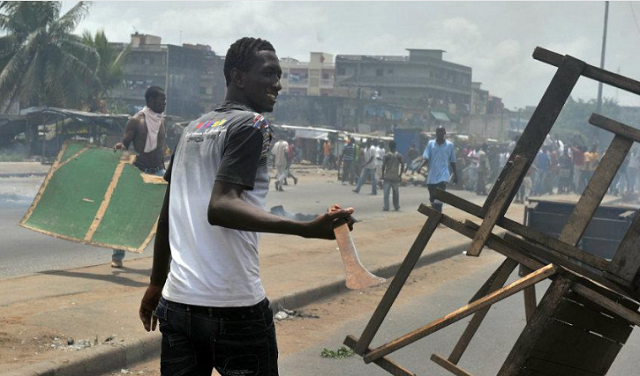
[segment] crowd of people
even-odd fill
[[[347,137],[339,156],[333,156],[331,142],[327,140],[321,143],[322,157],[322,169],[338,169],[338,177],[342,184],[355,186],[353,192],[360,193],[364,184],[371,181],[371,194],[376,195],[389,179],[384,176],[385,161],[389,152],[398,154],[402,167],[398,180],[398,185],[402,183],[401,175],[406,172],[408,181],[420,181],[422,185],[429,187],[430,181],[428,164],[429,158],[428,152],[438,138],[428,141],[424,151],[419,150],[413,143],[404,154],[397,153],[395,142],[391,149],[391,142],[373,139],[358,143],[353,137]],[[582,194],[603,156],[597,144],[587,147],[578,135],[566,141],[549,136],[535,158],[524,178],[515,200],[516,203],[523,203],[530,197],[554,194]],[[453,188],[466,190],[485,196],[506,164],[516,144],[515,140],[508,143],[496,144],[479,143],[474,145],[464,143],[457,145],[448,140],[444,144],[455,152],[450,162],[457,164],[460,174],[455,173],[456,181],[452,181],[454,176],[453,166],[447,166],[447,173],[443,172],[439,183],[452,184]],[[620,195],[635,193],[640,185],[640,151],[632,149],[621,167],[610,188],[609,194]],[[389,210],[388,200],[389,190],[395,192],[395,184],[385,189],[383,209]],[[416,174],[424,176],[424,181],[415,178]]]

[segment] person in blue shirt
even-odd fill
[[[423,154],[423,162],[418,171],[420,171],[425,164],[428,170],[427,185],[430,195],[429,199],[433,208],[442,213],[442,202],[434,199],[434,193],[436,189],[446,190],[446,186],[451,178],[453,184],[457,184],[458,179],[456,165],[455,148],[452,142],[445,139],[446,131],[443,126],[438,126],[436,130],[436,139],[428,142]]]

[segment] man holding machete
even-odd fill
[[[267,160],[272,134],[267,121],[260,113],[272,111],[281,88],[280,79],[282,72],[273,46],[263,39],[242,38],[232,44],[226,55],[224,68],[227,90],[225,101],[219,108],[188,125],[182,135],[165,176],[169,183],[158,223],[151,280],[142,300],[139,314],[146,331],[154,330],[158,321],[162,333],[161,374],[165,376],[178,375],[210,375],[214,366],[221,375],[278,375],[278,354],[272,314],[259,274],[257,246],[260,232],[290,234],[310,238],[334,239],[333,222],[338,219],[347,219],[351,228],[353,208],[343,209],[336,204],[326,213],[309,222],[300,222],[278,217],[264,211],[269,180]]]

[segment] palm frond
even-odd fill
[[[0,73],[0,103],[4,103],[15,91],[19,89],[22,78],[28,65],[26,63],[28,58],[25,51],[20,50],[9,60]]]
[[[64,41],[60,43],[60,49],[67,53],[72,55],[82,62],[92,71],[94,75],[97,74],[98,69],[100,66],[101,58],[96,49],[81,42],[75,41]]]
[[[18,43],[15,35],[11,35],[0,36],[0,60],[6,59],[15,53],[18,47]]]
[[[66,13],[61,17],[53,22],[52,21],[51,28],[53,30],[58,30],[64,33],[69,33],[73,31],[76,27],[79,22],[88,14],[88,9],[91,5],[91,2],[80,1]]]

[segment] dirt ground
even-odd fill
[[[389,282],[379,286],[359,291],[353,291],[303,307],[295,311],[308,315],[318,316],[320,318],[303,318],[295,317],[276,322],[279,351],[279,356],[281,360],[300,352],[319,343],[343,326],[344,322],[361,317],[370,317],[388,287]],[[478,269],[489,263],[496,263],[504,258],[494,252],[485,251],[480,258],[465,257],[461,255],[415,270],[412,274],[395,303],[396,306],[410,302],[413,296],[427,294],[435,291],[448,281],[454,280]],[[160,376],[158,358],[131,368],[113,372],[109,376],[128,374],[154,376]],[[219,375],[214,371],[213,375]]]

